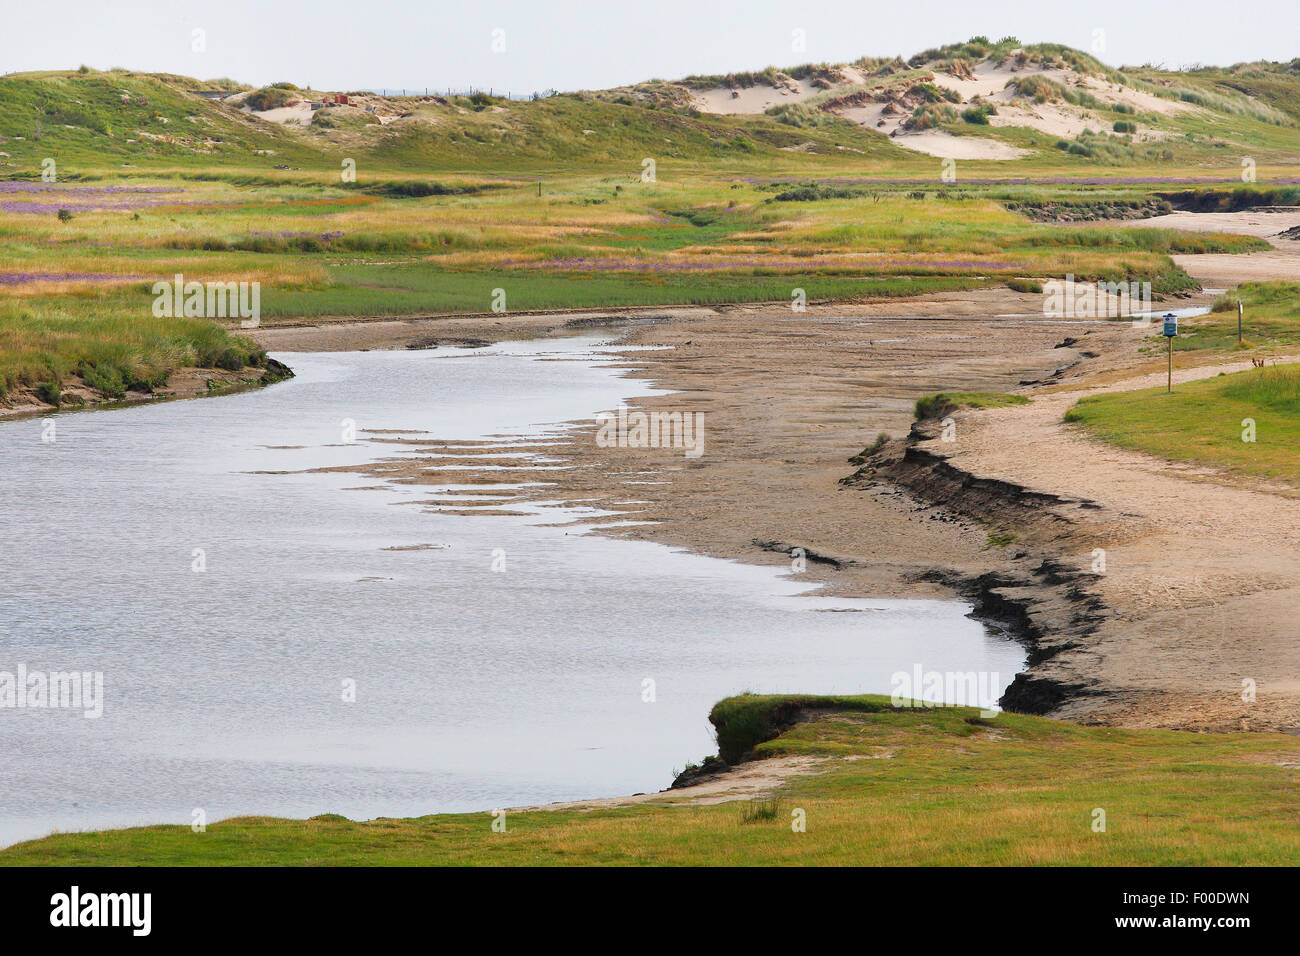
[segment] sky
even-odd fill
[[[0,0],[0,73],[79,67],[177,73],[207,79],[226,77],[257,85],[286,81],[323,90],[479,88],[513,92],[607,88],[656,77],[665,79],[813,62],[846,62],[862,56],[904,55],[976,35],[1068,44],[1092,53],[1113,66],[1151,63],[1172,68],[1260,59],[1290,60],[1300,55],[1300,0],[1098,0],[1088,3],[940,0],[780,0],[608,0],[599,3],[570,0],[368,0],[220,0]]]

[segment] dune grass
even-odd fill
[[[203,834],[182,825],[51,836],[0,851],[0,865],[771,865],[1290,865],[1300,851],[1300,831],[1295,827],[1296,739],[1274,734],[1205,734],[1090,727],[1007,713],[986,720],[968,708],[895,708],[883,697],[762,697],[748,695],[719,702],[713,714],[726,750],[766,757],[802,757],[815,761],[815,773],[793,778],[772,792],[716,805],[668,806],[661,802],[586,811],[507,812],[504,832],[495,832],[490,812],[354,822],[330,813],[307,820],[241,818],[209,825]],[[805,833],[791,829],[800,815],[806,822]],[[1093,827],[1104,811],[1104,832]]]

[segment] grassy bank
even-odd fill
[[[612,809],[507,813],[505,832],[494,832],[488,812],[355,822],[330,814],[303,821],[249,817],[210,825],[203,834],[184,826],[156,826],[98,833],[56,835],[0,851],[0,865],[569,865],[573,864],[1182,865],[1288,865],[1300,854],[1300,831],[1295,827],[1296,747],[1294,737],[1262,734],[1204,734],[1089,727],[1006,713],[986,721],[967,708],[895,709],[882,697],[745,697],[719,702],[712,715],[725,756],[804,757],[816,762],[815,773],[791,779],[768,799],[676,807],[654,803]],[[806,821],[806,832],[793,832],[798,810]]]
[[[1268,354],[1300,346],[1300,283],[1294,282],[1245,282],[1231,292],[1217,299],[1210,314],[1181,322],[1179,335],[1174,342],[1175,352],[1192,352],[1249,350],[1257,357],[1267,358]],[[1243,306],[1240,343],[1238,339],[1238,304]]]
[[[1232,472],[1300,484],[1295,468],[1295,449],[1300,442],[1300,366],[1269,364],[1260,367],[1177,385],[1169,395],[1165,386],[1084,397],[1065,414],[1066,421],[1080,425],[1095,437],[1169,460],[1209,465]],[[1211,314],[1182,321],[1174,349],[1192,359],[1208,361],[1226,357],[1255,358],[1271,364],[1300,345],[1300,284],[1285,282],[1247,282],[1216,302]],[[1242,342],[1237,344],[1238,302],[1245,306]],[[1153,335],[1151,349],[1163,350],[1165,341]]]
[[[923,396],[915,402],[914,412],[917,419],[940,418],[960,408],[995,408],[1029,403],[1028,397],[1008,393],[990,392],[941,392]]]
[[[63,404],[65,389],[88,389],[94,397],[110,400],[125,398],[128,392],[149,393],[165,388],[178,369],[192,368],[238,372],[244,369],[264,370],[268,362],[265,351],[213,322],[200,319],[155,319],[151,314],[131,315],[97,306],[94,302],[74,298],[36,307],[28,303],[0,301],[0,401],[36,399],[50,405]]]

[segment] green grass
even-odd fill
[[[880,432],[872,443],[857,454],[847,459],[849,463],[859,465],[865,464],[867,460],[879,452],[884,447],[891,437],[888,433]]]
[[[1019,539],[1015,533],[1003,530],[988,532],[986,538],[986,544],[983,550],[990,550],[994,548],[1005,548]]]
[[[1230,293],[1219,298],[1208,315],[1180,321],[1180,335],[1174,341],[1175,352],[1224,351],[1243,349],[1266,353],[1291,348],[1300,344],[1300,282],[1271,281],[1243,283]],[[1244,306],[1242,321],[1242,342],[1238,344],[1238,302]]]
[[[313,318],[487,312],[499,287],[510,311],[789,301],[797,288],[811,301],[843,302],[1010,284],[1031,291],[1038,283],[1025,277],[1073,274],[1081,280],[1148,278],[1159,291],[1176,291],[1194,284],[1168,257],[1193,245],[1173,232],[1153,230],[1061,229],[1028,221],[1003,207],[1004,186],[945,193],[885,188],[847,192],[814,190],[815,199],[797,204],[777,201],[765,186],[733,182],[697,172],[680,182],[646,184],[629,177],[574,173],[547,181],[539,197],[535,184],[470,175],[373,180],[353,189],[295,172],[282,180],[218,167],[208,171],[146,177],[132,182],[175,189],[162,204],[133,211],[81,211],[70,224],[46,215],[0,215],[0,245],[8,272],[111,274],[136,278],[57,292],[22,284],[0,287],[0,323],[16,324],[16,314],[91,320],[85,335],[167,336],[149,323],[147,288],[157,278],[259,281],[266,323]],[[0,332],[0,381],[6,389],[66,375],[84,361],[77,335],[45,335],[36,347],[9,348]],[[129,363],[165,372],[182,366],[197,349],[136,348]],[[1241,252],[1259,241],[1241,237],[1196,237],[1195,248]],[[114,398],[122,386],[109,375],[103,394]]]
[[[1300,484],[1296,466],[1296,448],[1300,446],[1300,367],[1269,366],[1177,385],[1171,395],[1163,387],[1085,397],[1066,413],[1066,421],[1079,424],[1098,438],[1173,461],[1211,465],[1228,471]],[[1243,441],[1243,435],[1249,436],[1249,420],[1254,421],[1254,441]]]
[[[0,865],[764,865],[1291,865],[1300,851],[1300,830],[1295,826],[1296,738],[1270,734],[1208,734],[1082,726],[1010,713],[986,720],[968,708],[895,708],[883,697],[744,696],[719,702],[713,713],[724,749],[757,757],[802,756],[824,760],[816,774],[793,778],[774,792],[719,805],[671,807],[653,803],[624,808],[506,814],[506,832],[494,832],[489,812],[353,822],[329,813],[307,820],[243,818],[212,824],[201,834],[181,825],[53,836],[0,851]],[[1096,809],[1105,811],[1106,832],[1093,832]],[[806,833],[791,830],[796,810],[806,818]]]
[[[915,406],[915,416],[919,419],[941,418],[958,408],[992,408],[1026,404],[1030,401],[1027,397],[1008,393],[986,392],[940,392],[917,399]]]

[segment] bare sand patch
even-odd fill
[[[295,123],[299,125],[306,126],[311,123],[314,112],[309,101],[300,101],[294,104],[263,111],[246,110],[252,115],[267,121],[282,124]]]
[[[999,105],[997,113],[988,117],[990,125],[996,127],[1022,127],[1031,128],[1055,138],[1075,139],[1087,129],[1097,133],[1105,128],[1105,124],[1089,113],[1077,107],[1054,103],[1034,104],[1024,101],[1013,104]]]
[[[776,87],[765,84],[759,84],[752,87],[731,89],[723,87],[694,92],[693,99],[698,109],[704,113],[730,115],[746,115],[761,114],[773,106],[788,103],[797,103],[808,99],[823,91],[810,81],[788,79]]]
[[[733,767],[713,778],[694,785],[658,792],[616,797],[509,808],[513,812],[605,809],[651,803],[671,806],[712,805],[769,795],[791,778],[821,772],[836,761],[832,758],[821,758],[806,756],[789,756],[755,760]]]
[[[1170,258],[1191,276],[1208,288],[1229,288],[1244,282],[1281,280],[1286,281],[1296,281],[1300,276],[1300,248],[1294,252],[1278,250],[1246,254],[1175,255]]]
[[[935,72],[935,84],[959,93],[964,101],[969,101],[977,96],[987,100],[1009,100],[1012,94],[1006,87],[1011,80],[1028,76],[1038,76],[1064,84],[1076,75],[1072,71],[1060,69],[1045,69],[1041,67],[1014,68],[1009,61],[999,65],[986,60],[973,68],[973,79],[965,79],[946,72]]]
[[[1300,207],[1259,207],[1236,212],[1210,213],[1176,212],[1136,222],[1128,221],[1121,225],[1174,229],[1189,232],[1218,232],[1253,236],[1267,239],[1278,249],[1292,249],[1297,247],[1296,241],[1278,238],[1278,233],[1300,226]]]
[[[966,160],[1013,160],[1028,155],[1030,151],[997,140],[974,136],[958,136],[947,132],[930,130],[922,132],[901,132],[891,137],[891,141],[902,147],[937,157]]]

